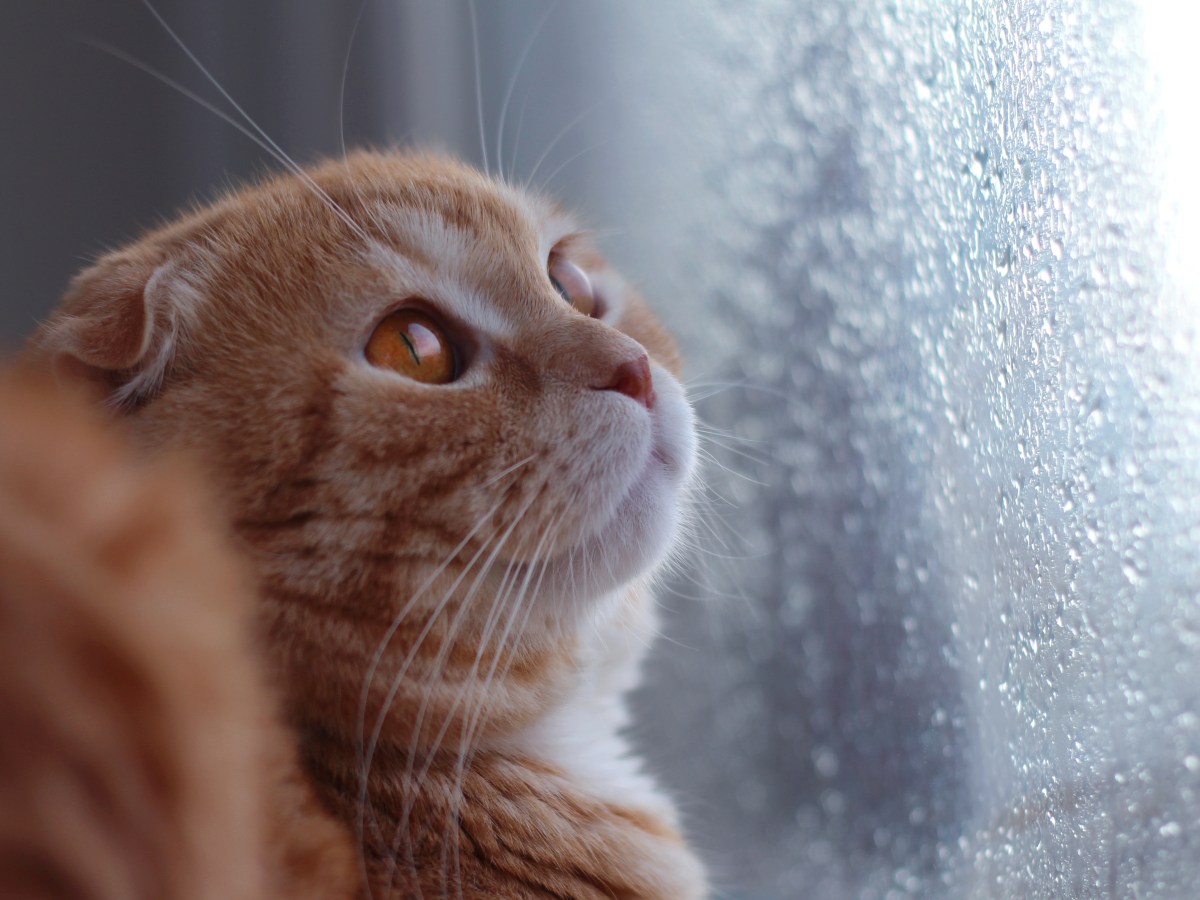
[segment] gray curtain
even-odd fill
[[[96,253],[132,237],[185,205],[282,164],[232,126],[144,69],[148,67],[243,122],[140,0],[19,0],[5,8],[5,27],[0,30],[0,111],[7,139],[0,144],[0,170],[7,173],[0,213],[0,263],[7,279],[4,303],[0,303],[0,349],[13,349],[54,304],[70,274]],[[267,135],[300,163],[341,153],[341,147],[411,145],[446,150],[477,164],[483,163],[476,99],[476,61],[470,11],[466,2],[359,0],[157,0],[153,7]],[[603,75],[604,35],[614,29],[614,13],[602,8],[530,0],[480,3],[477,11],[480,95],[488,113],[484,125],[489,163],[496,164],[500,111],[509,96],[502,149],[505,172],[524,180],[549,149],[535,177],[539,183],[566,162],[554,186],[567,202],[586,205],[586,196],[613,181],[610,140],[623,106]],[[520,68],[516,65],[541,19],[541,32]]]
[[[673,791],[725,897],[1193,897],[1200,882],[1200,563],[1200,418],[1196,344],[1200,197],[1191,164],[1195,71],[1185,42],[1195,15],[1154,2],[667,0],[581,4],[478,0],[479,76],[488,159],[521,177],[544,181],[603,231],[610,254],[647,292],[682,337],[714,458],[683,574],[664,591],[668,633],[639,692],[636,737]],[[267,157],[233,129],[131,67],[65,38],[75,31],[109,42],[215,97],[137,2],[76,2],[9,11],[3,37],[4,270],[9,280],[1,331],[13,341],[30,329],[82,255],[123,238],[227,178],[251,175]],[[339,152],[340,83],[358,4],[310,1],[164,3],[161,12],[270,134],[299,159]],[[349,58],[344,124],[348,142],[435,144],[481,163],[471,18],[466,3],[370,1]]]

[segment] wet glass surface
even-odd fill
[[[1200,662],[1198,432],[1195,269],[1190,263],[1195,177],[1171,162],[1186,105],[1171,107],[1175,82],[1197,73],[1163,29],[1184,27],[1132,3],[710,3],[699,31],[714,69],[718,112],[695,120],[705,132],[703,189],[721,227],[698,239],[708,298],[736,344],[720,379],[736,382],[700,404],[707,418],[731,431],[712,452],[759,483],[713,474],[730,553],[751,559],[703,563],[707,592],[728,594],[702,616],[688,599],[670,600],[672,645],[654,662],[644,739],[678,789],[730,897],[1193,897],[1200,888]]]

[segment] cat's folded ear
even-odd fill
[[[196,289],[188,282],[180,265],[134,250],[108,254],[73,280],[59,309],[31,340],[30,355],[35,363],[48,365],[59,379],[92,388],[112,409],[129,410],[147,401],[159,390],[175,355],[180,330],[196,301]]]

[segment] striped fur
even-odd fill
[[[568,214],[545,200],[437,157],[366,153],[310,170],[312,183],[287,175],[232,194],[98,261],[77,279],[60,310],[33,340],[30,358],[93,387],[115,407],[144,450],[188,454],[214,486],[258,585],[261,644],[304,765],[324,805],[346,823],[358,846],[365,895],[376,896],[699,898],[706,895],[702,870],[679,836],[674,809],[627,755],[621,694],[635,683],[638,660],[655,627],[646,581],[670,549],[693,466],[694,438],[674,344],[638,297],[606,264]],[[366,363],[361,347],[381,317],[407,303],[437,314],[458,341],[465,363],[461,378],[445,386],[420,385]],[[602,292],[602,318],[588,318],[565,304],[546,275],[547,254],[554,247],[587,271]],[[634,395],[617,374],[648,352],[654,393]]]

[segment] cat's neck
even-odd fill
[[[563,769],[599,797],[644,808],[674,824],[674,812],[651,779],[645,775],[638,760],[632,756],[623,733],[630,718],[623,697],[640,682],[639,671],[644,654],[657,633],[657,619],[650,593],[639,587],[608,595],[579,613],[575,635],[574,669],[567,674],[562,692],[537,721],[497,742],[500,751],[534,756]]]
[[[636,683],[638,666],[655,628],[652,604],[643,591],[610,595],[581,615],[570,666],[559,669],[557,683],[537,716],[510,731],[498,731],[474,743],[466,755],[451,741],[452,752],[409,754],[408,735],[382,735],[365,788],[360,778],[362,755],[359,741],[327,731],[304,735],[309,765],[330,805],[356,828],[375,896],[453,896],[455,883],[482,885],[464,897],[695,898],[704,896],[703,872],[680,838],[673,808],[632,757],[621,732],[627,720],[621,697]]]
[[[600,799],[580,779],[538,759],[488,751],[477,754],[464,769],[433,767],[417,785],[403,779],[378,779],[372,792],[374,802],[355,830],[372,896],[379,898],[456,896],[460,888],[464,899],[567,897],[594,900],[622,897],[650,900],[698,900],[705,896],[702,869],[670,822],[638,805]],[[333,798],[336,813],[357,818],[357,807],[341,795]]]

